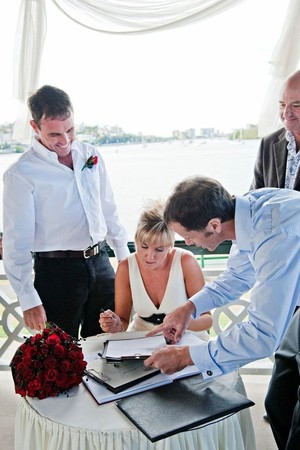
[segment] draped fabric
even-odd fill
[[[117,34],[141,34],[174,28],[209,18],[242,3],[247,0],[52,0],[60,12],[64,14],[70,19],[85,27],[104,33]],[[20,10],[15,49],[15,67],[14,94],[20,103],[19,114],[15,123],[13,138],[21,142],[26,143],[30,142],[29,115],[26,105],[27,98],[39,85],[40,64],[46,32],[46,0],[21,0],[20,5]],[[270,86],[266,96],[260,119],[260,132],[264,134],[275,129],[278,122],[278,92],[283,79],[295,69],[299,59],[300,29],[297,25],[300,9],[300,2],[296,0],[290,0],[289,6],[281,37],[274,51],[271,61],[272,72]]]
[[[300,9],[300,4],[299,0],[290,0],[285,19],[281,35],[275,47],[270,60],[270,82],[263,104],[259,120],[259,136],[264,136],[275,131],[282,126],[279,116],[279,99],[280,93],[284,80],[290,75],[299,67],[300,51],[300,29],[299,25]]]
[[[245,1],[246,0],[133,0],[103,0],[53,0],[54,3],[71,19],[84,26],[100,32],[118,34],[139,34],[152,31],[169,29],[204,19],[224,11],[232,7]]]
[[[14,96],[19,102],[19,109],[13,132],[13,139],[27,144],[30,140],[31,134],[29,124],[30,117],[26,103],[27,99],[31,92],[35,90],[38,85],[39,79],[39,64],[41,59],[46,32],[46,17],[45,0],[24,0],[20,2],[20,8],[17,29],[15,44],[14,67]]]

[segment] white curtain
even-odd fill
[[[41,59],[44,42],[46,35],[46,17],[45,0],[21,0],[15,43],[14,68],[14,96],[19,102],[19,108],[13,131],[13,138],[20,142],[26,143],[30,142],[31,134],[31,130],[29,125],[30,115],[26,104],[27,99],[31,92],[35,90],[38,85],[39,79],[39,64]]]
[[[222,12],[247,0],[114,0],[52,0],[60,11],[79,24],[100,32],[121,34],[136,33],[142,33],[175,27],[201,20]],[[46,0],[21,0],[19,19],[17,27],[15,58],[15,96],[20,102],[19,112],[15,124],[13,138],[22,143],[29,143],[31,139],[31,130],[28,124],[30,117],[26,104],[28,95],[39,86],[39,80],[40,64],[44,42],[46,35]]]
[[[300,28],[299,24],[300,12],[300,0],[290,0],[285,19],[281,35],[278,42],[275,47],[270,60],[270,82],[263,104],[258,124],[259,134],[261,137],[271,133],[282,126],[279,115],[279,97],[284,80],[290,75],[299,67],[300,53]]]
[[[62,13],[81,25],[100,32],[118,34],[138,34],[173,28],[204,19],[220,13],[247,0],[52,0]],[[21,0],[19,23],[17,29],[15,60],[15,96],[20,102],[19,115],[15,123],[14,138],[21,142],[26,143],[30,141],[29,115],[26,105],[27,99],[31,92],[39,86],[39,70],[44,41],[46,36],[46,0]],[[270,87],[266,96],[259,124],[260,133],[265,134],[274,130],[278,124],[278,92],[283,79],[296,68],[299,60],[300,40],[300,28],[297,24],[300,11],[300,0],[290,0],[288,11],[280,40],[275,49],[271,62],[272,71]],[[270,21],[272,15],[270,11]]]
[[[243,2],[244,0],[132,0],[130,1],[124,0],[52,0],[68,17],[84,26],[100,32],[119,34],[138,34],[153,31],[172,28],[205,19]]]

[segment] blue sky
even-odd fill
[[[137,36],[112,36],[87,30],[67,19],[51,1],[47,1],[48,21],[47,36],[43,54],[40,84],[53,84],[67,91],[73,100],[75,111],[75,121],[103,125],[120,125],[125,131],[170,135],[173,129],[213,127],[226,131],[244,126],[249,123],[257,123],[261,106],[269,79],[269,60],[280,35],[288,2],[284,0],[249,0],[241,5],[214,18],[177,29]],[[14,121],[17,106],[12,97],[12,82],[14,39],[19,1],[6,2],[0,17],[0,31],[2,64],[0,91],[0,123]]]

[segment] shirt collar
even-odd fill
[[[43,158],[51,161],[58,162],[58,158],[56,153],[53,151],[51,151],[47,148],[38,140],[38,136],[36,134],[33,139],[32,146],[35,152],[42,156]],[[83,152],[80,148],[80,147],[75,139],[72,144],[72,148],[71,150],[74,157],[74,150],[76,150],[76,152],[80,153],[82,157],[84,157]]]
[[[294,156],[297,154],[297,146],[295,138],[292,132],[288,130],[287,129],[286,135],[286,139],[288,143],[287,147],[288,151],[288,154]]]
[[[240,250],[246,250],[250,251],[250,244],[251,222],[251,207],[249,193],[244,196],[236,196],[235,217],[235,232],[236,238],[234,242],[236,243]]]
[[[42,158],[47,160],[54,161],[58,162],[58,158],[56,153],[52,151],[51,151],[47,148],[38,140],[38,136],[36,134],[33,139],[32,146],[35,152],[39,154]]]

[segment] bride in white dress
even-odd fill
[[[144,209],[140,217],[135,235],[136,252],[120,262],[117,269],[115,280],[115,312],[108,310],[100,314],[99,322],[103,332],[138,331],[149,331],[156,325],[162,322],[165,315],[183,303],[202,288],[205,282],[202,271],[194,255],[188,251],[174,247],[174,235],[163,219],[163,203],[153,201],[149,206]],[[212,326],[212,317],[210,312],[206,312],[196,319],[192,318],[188,329],[200,333],[200,337],[207,340],[209,336],[206,331]]]

